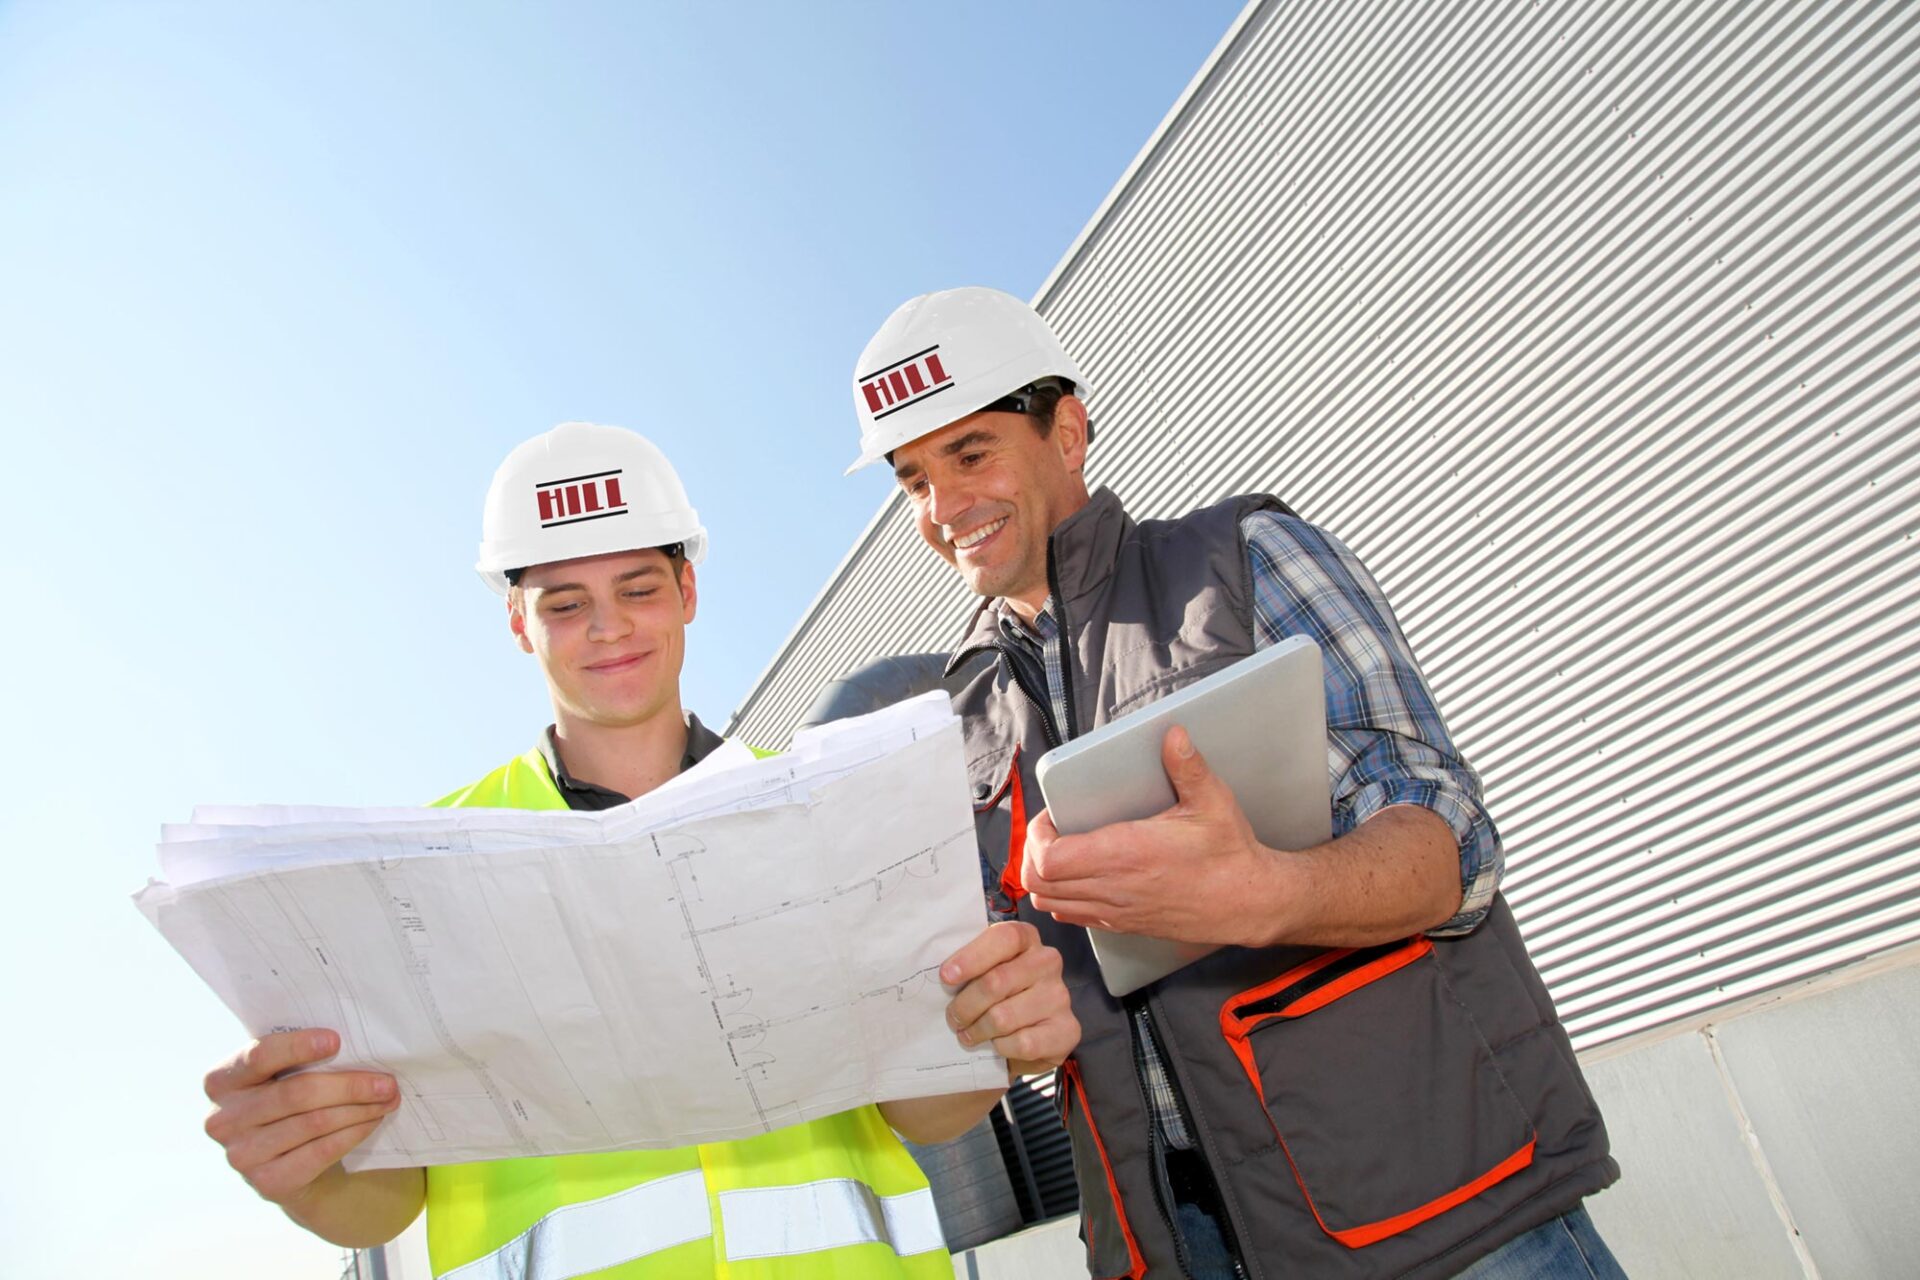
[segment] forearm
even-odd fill
[[[365,1248],[383,1244],[395,1238],[413,1222],[424,1204],[426,1185],[425,1169],[417,1168],[371,1170],[349,1174],[337,1163],[312,1182],[298,1198],[282,1203],[282,1208],[293,1221],[329,1242],[346,1248]]]
[[[1458,842],[1447,822],[1427,808],[1396,804],[1378,812],[1353,831],[1315,848],[1294,852],[1272,851],[1262,889],[1255,897],[1256,921],[1249,934],[1269,945],[1289,944],[1334,947],[1362,947],[1392,941],[1440,927],[1456,913],[1462,900]]]
[[[1321,882],[1336,896],[1300,926],[1321,936],[1358,937],[1372,931],[1467,933],[1486,915],[1501,878],[1502,854],[1498,833],[1483,805],[1479,778],[1455,745],[1427,682],[1380,586],[1353,552],[1330,533],[1293,517],[1259,512],[1241,525],[1255,590],[1259,648],[1294,634],[1310,636],[1321,648],[1327,687],[1329,761],[1334,781],[1335,830],[1355,831],[1393,806],[1417,806],[1450,828],[1455,865],[1448,891],[1453,905],[1447,917],[1419,925],[1426,891],[1441,894],[1439,869],[1401,852],[1375,870],[1348,861],[1345,852],[1369,853],[1371,842],[1336,840],[1306,860],[1302,879]],[[1354,886],[1348,874],[1356,870],[1383,883]],[[1368,891],[1358,903],[1348,899],[1355,887]],[[1399,914],[1390,908],[1410,905],[1417,909]]]
[[[883,1118],[903,1138],[920,1145],[930,1145],[951,1140],[967,1132],[995,1106],[1005,1094],[1005,1089],[991,1089],[974,1092],[885,1102],[878,1104]]]

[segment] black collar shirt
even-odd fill
[[[578,779],[567,771],[557,744],[554,726],[550,725],[541,734],[538,748],[563,798],[572,811],[600,811],[628,803],[632,798],[596,784]],[[690,711],[686,714],[687,734],[686,750],[680,764],[680,773],[691,769],[723,744],[723,738],[701,723]]]

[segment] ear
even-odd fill
[[[1083,402],[1076,396],[1070,394],[1061,396],[1054,409],[1052,435],[1070,472],[1077,473],[1083,471],[1087,448],[1088,415]]]
[[[529,654],[535,652],[532,643],[526,632],[525,603],[524,591],[517,586],[509,590],[506,603],[510,630],[522,651]]]
[[[684,606],[683,621],[687,623],[694,621],[697,605],[697,591],[694,565],[690,562],[682,562],[679,588]]]

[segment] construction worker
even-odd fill
[[[1083,1040],[1061,1072],[1060,1095],[1073,1146],[1092,1276],[1617,1276],[1580,1202],[1618,1177],[1600,1117],[1498,887],[1502,855],[1474,774],[1456,750],[1380,588],[1348,548],[1265,494],[1237,497],[1172,520],[1134,522],[1111,491],[1088,492],[1083,467],[1092,433],[1081,370],[1033,308],[997,290],[966,288],[917,297],[893,312],[858,359],[853,390],[864,464],[891,464],[924,539],[982,599],[945,673],[966,731],[981,856],[1000,908],[1032,923],[1063,955]],[[1062,838],[1042,810],[1033,767],[1044,751],[1293,634],[1314,638],[1325,656],[1334,840],[1297,852],[1261,846],[1231,792],[1177,727],[1162,746],[1177,805],[1153,818]],[[1123,1000],[1108,995],[1086,937],[1085,925],[1225,947]]]
[[[401,1103],[393,1077],[374,1071],[283,1072],[325,1062],[340,1045],[333,1030],[313,1029],[266,1035],[206,1078],[214,1110],[205,1127],[256,1190],[314,1233],[342,1246],[367,1247],[393,1239],[425,1207],[433,1274],[462,1280],[727,1276],[735,1280],[952,1276],[927,1181],[897,1137],[938,1142],[968,1130],[1001,1095],[991,1091],[870,1105],[743,1140],[677,1148],[346,1173],[339,1161]],[[568,422],[517,447],[497,471],[487,498],[478,571],[504,598],[513,640],[541,666],[555,716],[536,747],[438,803],[489,807],[603,809],[647,792],[717,749],[722,740],[681,706],[679,679],[707,537],[671,464],[649,440],[620,428]],[[1064,1059],[1078,1038],[1056,955],[1029,926],[996,924],[942,964],[941,979],[957,990],[947,1016],[963,1044],[990,1040],[1015,1071],[1041,1070]]]

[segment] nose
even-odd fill
[[[932,522],[940,526],[951,527],[957,518],[970,508],[972,501],[964,486],[950,480],[939,484],[930,483],[927,501],[927,513]]]
[[[623,610],[617,607],[608,607],[596,604],[587,629],[587,637],[591,642],[609,643],[625,639],[633,631],[633,623]]]

